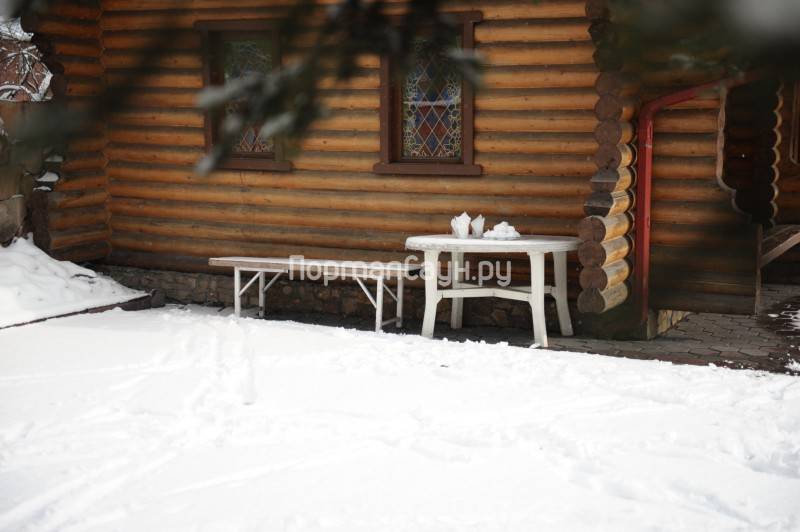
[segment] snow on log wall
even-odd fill
[[[110,250],[105,167],[106,162],[103,152],[105,137],[101,125],[88,126],[83,135],[70,139],[60,164],[49,167],[58,172],[61,177],[53,192],[37,194],[35,213],[38,217],[36,238],[37,244],[56,258],[77,261],[91,260],[106,257]],[[45,62],[54,74],[51,86],[56,100],[64,101],[70,106],[78,107],[90,104],[103,90],[99,23],[100,7],[87,1],[80,5],[62,2],[56,4],[44,14],[22,20],[25,30],[35,33],[34,41],[42,52]]]
[[[113,263],[167,269],[203,269],[207,257],[217,255],[287,255],[301,253],[318,258],[391,259],[405,256],[404,241],[408,235],[449,232],[449,219],[465,210],[474,216],[482,212],[490,225],[506,219],[524,233],[575,235],[589,189],[589,177],[594,173],[596,77],[584,0],[530,2],[506,1],[454,2],[448,10],[481,10],[484,20],[475,27],[476,48],[488,58],[484,91],[476,95],[475,162],[483,166],[482,177],[394,177],[372,174],[373,164],[379,160],[379,57],[363,57],[366,71],[346,86],[327,83],[323,93],[334,115],[317,123],[299,155],[292,157],[294,172],[219,171],[208,177],[193,176],[193,164],[204,153],[203,114],[193,108],[197,91],[202,85],[200,34],[191,28],[197,20],[279,18],[292,1],[200,0],[104,0],[102,21],[103,63],[110,83],[130,70],[169,15],[175,38],[157,73],[139,81],[134,110],[116,116],[109,125],[108,165]],[[571,289],[577,290],[577,260],[573,260]],[[523,262],[514,271],[522,277],[528,274]]]

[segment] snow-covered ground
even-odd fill
[[[449,531],[800,530],[800,379],[790,376],[470,343],[466,344],[282,322],[232,319],[198,308],[168,309],[81,315],[0,331],[0,530],[139,531]]]
[[[0,328],[41,319],[123,302],[143,296],[143,292],[129,289],[108,278],[70,262],[55,260],[34,245],[30,240],[20,238],[6,248],[0,247]]]

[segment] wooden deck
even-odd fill
[[[796,245],[800,244],[800,225],[778,225],[764,234],[764,238],[762,244],[761,266],[762,268],[789,250]]]

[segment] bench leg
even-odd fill
[[[530,253],[531,271],[531,290],[530,303],[532,311],[534,339],[537,344],[542,347],[547,347],[547,338],[544,299],[544,281],[545,283],[544,257],[544,253]]]
[[[384,279],[381,275],[377,279],[376,307],[375,330],[377,332],[381,332],[382,328],[383,316],[383,301],[384,283]]]
[[[234,309],[236,317],[240,317],[241,311],[241,301],[240,297],[241,285],[241,273],[239,268],[234,268]]]
[[[451,266],[452,288],[459,288],[463,280],[463,253],[454,251],[451,255]],[[462,328],[463,318],[463,298],[453,298],[451,310],[451,328],[458,329]]]
[[[553,252],[553,259],[555,284],[553,292],[556,302],[560,329],[562,336],[572,336],[573,332],[568,305],[567,290],[567,252]]]
[[[404,277],[402,273],[398,276],[397,283],[397,287],[396,318],[396,327],[401,328],[403,324],[403,301],[404,281]]]
[[[422,336],[432,338],[434,330],[436,314],[439,299],[438,288],[438,263],[439,251],[425,251],[424,256],[425,280],[425,292],[426,296],[425,307],[422,331]]]
[[[265,272],[259,272],[259,287],[258,285],[259,293],[259,317],[264,319],[265,315]]]

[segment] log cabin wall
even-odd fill
[[[37,244],[56,258],[75,261],[86,261],[106,257],[110,251],[105,168],[106,161],[103,152],[105,138],[102,126],[88,126],[85,134],[68,140],[67,145],[61,148],[63,160],[48,163],[48,167],[61,177],[51,193],[37,193],[34,197],[35,237]],[[101,10],[98,3],[86,2],[81,4],[57,3],[45,14],[23,19],[25,29],[36,34],[34,41],[43,53],[45,62],[54,74],[51,85],[55,102],[77,107],[85,105],[102,92],[103,88],[99,22]]]
[[[463,211],[486,216],[488,225],[506,219],[524,233],[575,235],[590,188],[589,178],[596,172],[594,131],[598,122],[594,109],[598,96],[594,88],[597,77],[584,0],[518,1],[465,1],[448,4],[447,10],[480,10],[484,20],[475,26],[476,49],[486,57],[485,88],[475,96],[475,163],[483,166],[481,177],[395,177],[372,174],[373,164],[379,160],[379,58],[362,58],[367,70],[344,87],[326,81],[323,94],[334,115],[316,123],[300,154],[291,156],[293,172],[218,171],[206,178],[193,175],[193,165],[203,152],[203,115],[193,108],[197,91],[202,85],[200,35],[191,28],[197,20],[280,18],[290,0],[102,0],[103,63],[109,83],[125,74],[167,19],[175,37],[157,72],[141,81],[132,109],[111,119],[107,152],[112,236],[110,262],[121,265],[194,271],[207,270],[206,257],[224,255],[286,256],[301,253],[311,257],[393,259],[405,256],[404,241],[408,234],[448,232],[450,218]],[[574,257],[570,269],[573,288],[577,286],[577,265]],[[521,265],[513,270],[524,277],[528,270]],[[395,11],[402,2],[388,2]]]
[[[750,223],[749,217],[733,207],[735,191],[724,182],[723,175],[726,112],[720,91],[713,92],[663,110],[656,116],[655,125],[651,251],[651,304],[653,308],[690,311],[752,314],[757,307],[760,285],[759,263],[760,249],[760,227]],[[643,97],[647,99],[723,77],[703,72],[665,70],[646,75]]]

